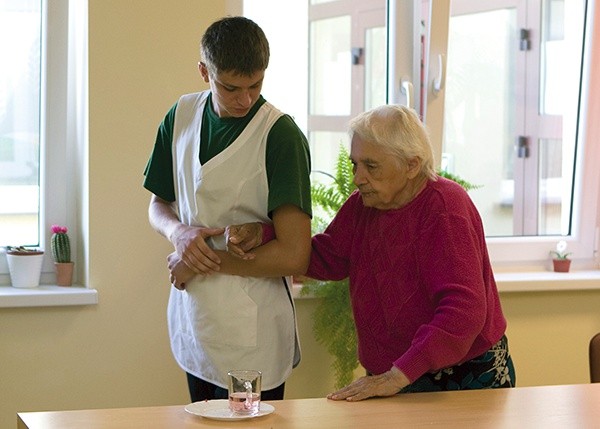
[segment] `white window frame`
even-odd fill
[[[598,270],[598,227],[600,220],[600,170],[597,166],[600,155],[600,100],[590,95],[600,92],[600,6],[596,6],[594,1],[588,1],[583,77],[583,93],[579,123],[577,159],[577,175],[575,179],[574,206],[571,235],[565,238],[572,253],[574,271]],[[439,0],[388,0],[388,30],[390,37],[388,56],[388,102],[406,104],[410,97],[411,105],[419,112],[422,108],[418,95],[420,84],[420,26],[422,3],[426,1],[439,4],[444,2]],[[531,273],[538,276],[545,271],[550,271],[551,264],[549,251],[554,249],[559,236],[525,236],[505,238],[487,238],[488,249],[496,272]],[[289,80],[285,73],[270,73],[270,81],[282,75],[281,92],[285,93]],[[431,79],[437,75],[438,64],[434,63],[427,72],[427,87],[431,87]],[[436,121],[443,124],[443,118],[432,118],[432,109],[426,109],[429,122]],[[437,152],[441,154],[441,140]],[[569,276],[562,275],[563,280]]]
[[[43,0],[42,5],[42,43],[40,148],[40,247],[46,250],[40,283],[44,285],[53,284],[55,277],[49,242],[52,224],[66,225],[69,229],[73,260],[77,260],[79,226],[83,217],[81,207],[77,207],[77,201],[86,196],[87,168],[87,1],[65,0]],[[6,259],[3,254],[0,260],[0,286],[11,285]],[[82,283],[81,279],[75,278],[76,283]]]
[[[600,155],[600,131],[598,118],[600,118],[600,101],[591,94],[600,92],[600,82],[597,76],[600,71],[600,10],[592,0],[588,2],[583,71],[582,76],[582,93],[578,131],[576,162],[576,176],[574,182],[574,195],[571,233],[568,237],[550,236],[497,237],[487,237],[488,250],[496,272],[523,271],[544,271],[549,269],[551,263],[549,251],[554,250],[557,240],[566,239],[573,263],[572,268],[576,270],[590,270],[598,268],[598,242],[600,195],[600,169],[596,166]],[[431,109],[427,109],[426,121],[429,127],[443,122],[443,112],[436,116]],[[430,64],[425,85],[430,89],[433,77],[437,75],[438,64]],[[414,14],[417,15],[420,8],[421,0],[414,0]],[[434,153],[441,153],[441,139],[433,142],[436,146]],[[397,6],[391,10],[399,10],[402,0],[389,0]],[[413,86],[419,87],[418,77],[413,77]],[[399,20],[404,19],[396,16],[396,26],[400,28]],[[399,98],[397,90],[391,93]],[[404,16],[410,15],[404,11]],[[390,82],[391,88],[395,82]],[[435,7],[436,1],[431,3]],[[397,81],[394,88],[398,88]],[[396,59],[395,63],[402,62]]]
[[[595,1],[588,1],[587,20],[587,31],[585,37],[585,46],[582,79],[582,95],[580,103],[576,160],[576,174],[574,181],[572,224],[571,235],[563,238],[568,242],[574,270],[597,269],[598,265],[598,219],[600,203],[600,170],[597,165],[600,154],[600,129],[597,124],[600,113],[600,100],[590,95],[600,90],[600,81],[597,76],[600,70],[600,9],[594,6]],[[549,266],[549,251],[554,250],[556,243],[560,238],[556,236],[538,236],[532,237],[488,238],[488,248],[494,265],[500,269],[517,268],[537,269]]]

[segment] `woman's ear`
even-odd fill
[[[422,160],[418,157],[414,157],[410,159],[409,158],[407,165],[407,175],[409,179],[413,179],[418,176],[421,170],[421,166]]]

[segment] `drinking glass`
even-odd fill
[[[260,371],[254,370],[230,370],[228,374],[229,406],[232,412],[242,415],[254,415],[258,414],[260,408],[261,390],[261,379],[262,375]]]

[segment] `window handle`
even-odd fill
[[[414,110],[414,90],[412,82],[405,78],[401,79],[400,89],[401,93],[405,96],[406,100],[406,107],[413,108]]]
[[[439,53],[438,58],[438,72],[437,76],[433,79],[433,94],[437,94],[441,91],[442,87],[443,77],[443,55]]]
[[[351,48],[351,51],[352,65],[360,65],[362,60],[364,49],[360,47],[353,47],[355,48]]]
[[[521,30],[520,28],[520,34],[519,47],[521,51],[527,51],[531,49],[530,32],[530,31],[531,30],[522,28]]]
[[[525,136],[518,136],[517,143],[517,157],[520,158],[528,158],[529,156],[529,138]]]

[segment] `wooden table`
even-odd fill
[[[18,429],[96,429],[139,429],[167,428],[171,429],[228,428],[322,429],[359,428],[418,428],[422,427],[465,428],[550,428],[573,429],[600,428],[600,383],[592,384],[530,387],[507,389],[410,394],[384,398],[377,398],[355,403],[329,401],[323,398],[274,401],[268,402],[276,408],[272,414],[250,420],[226,422],[210,420],[187,413],[182,406],[169,406],[94,410],[17,413],[17,425]]]

